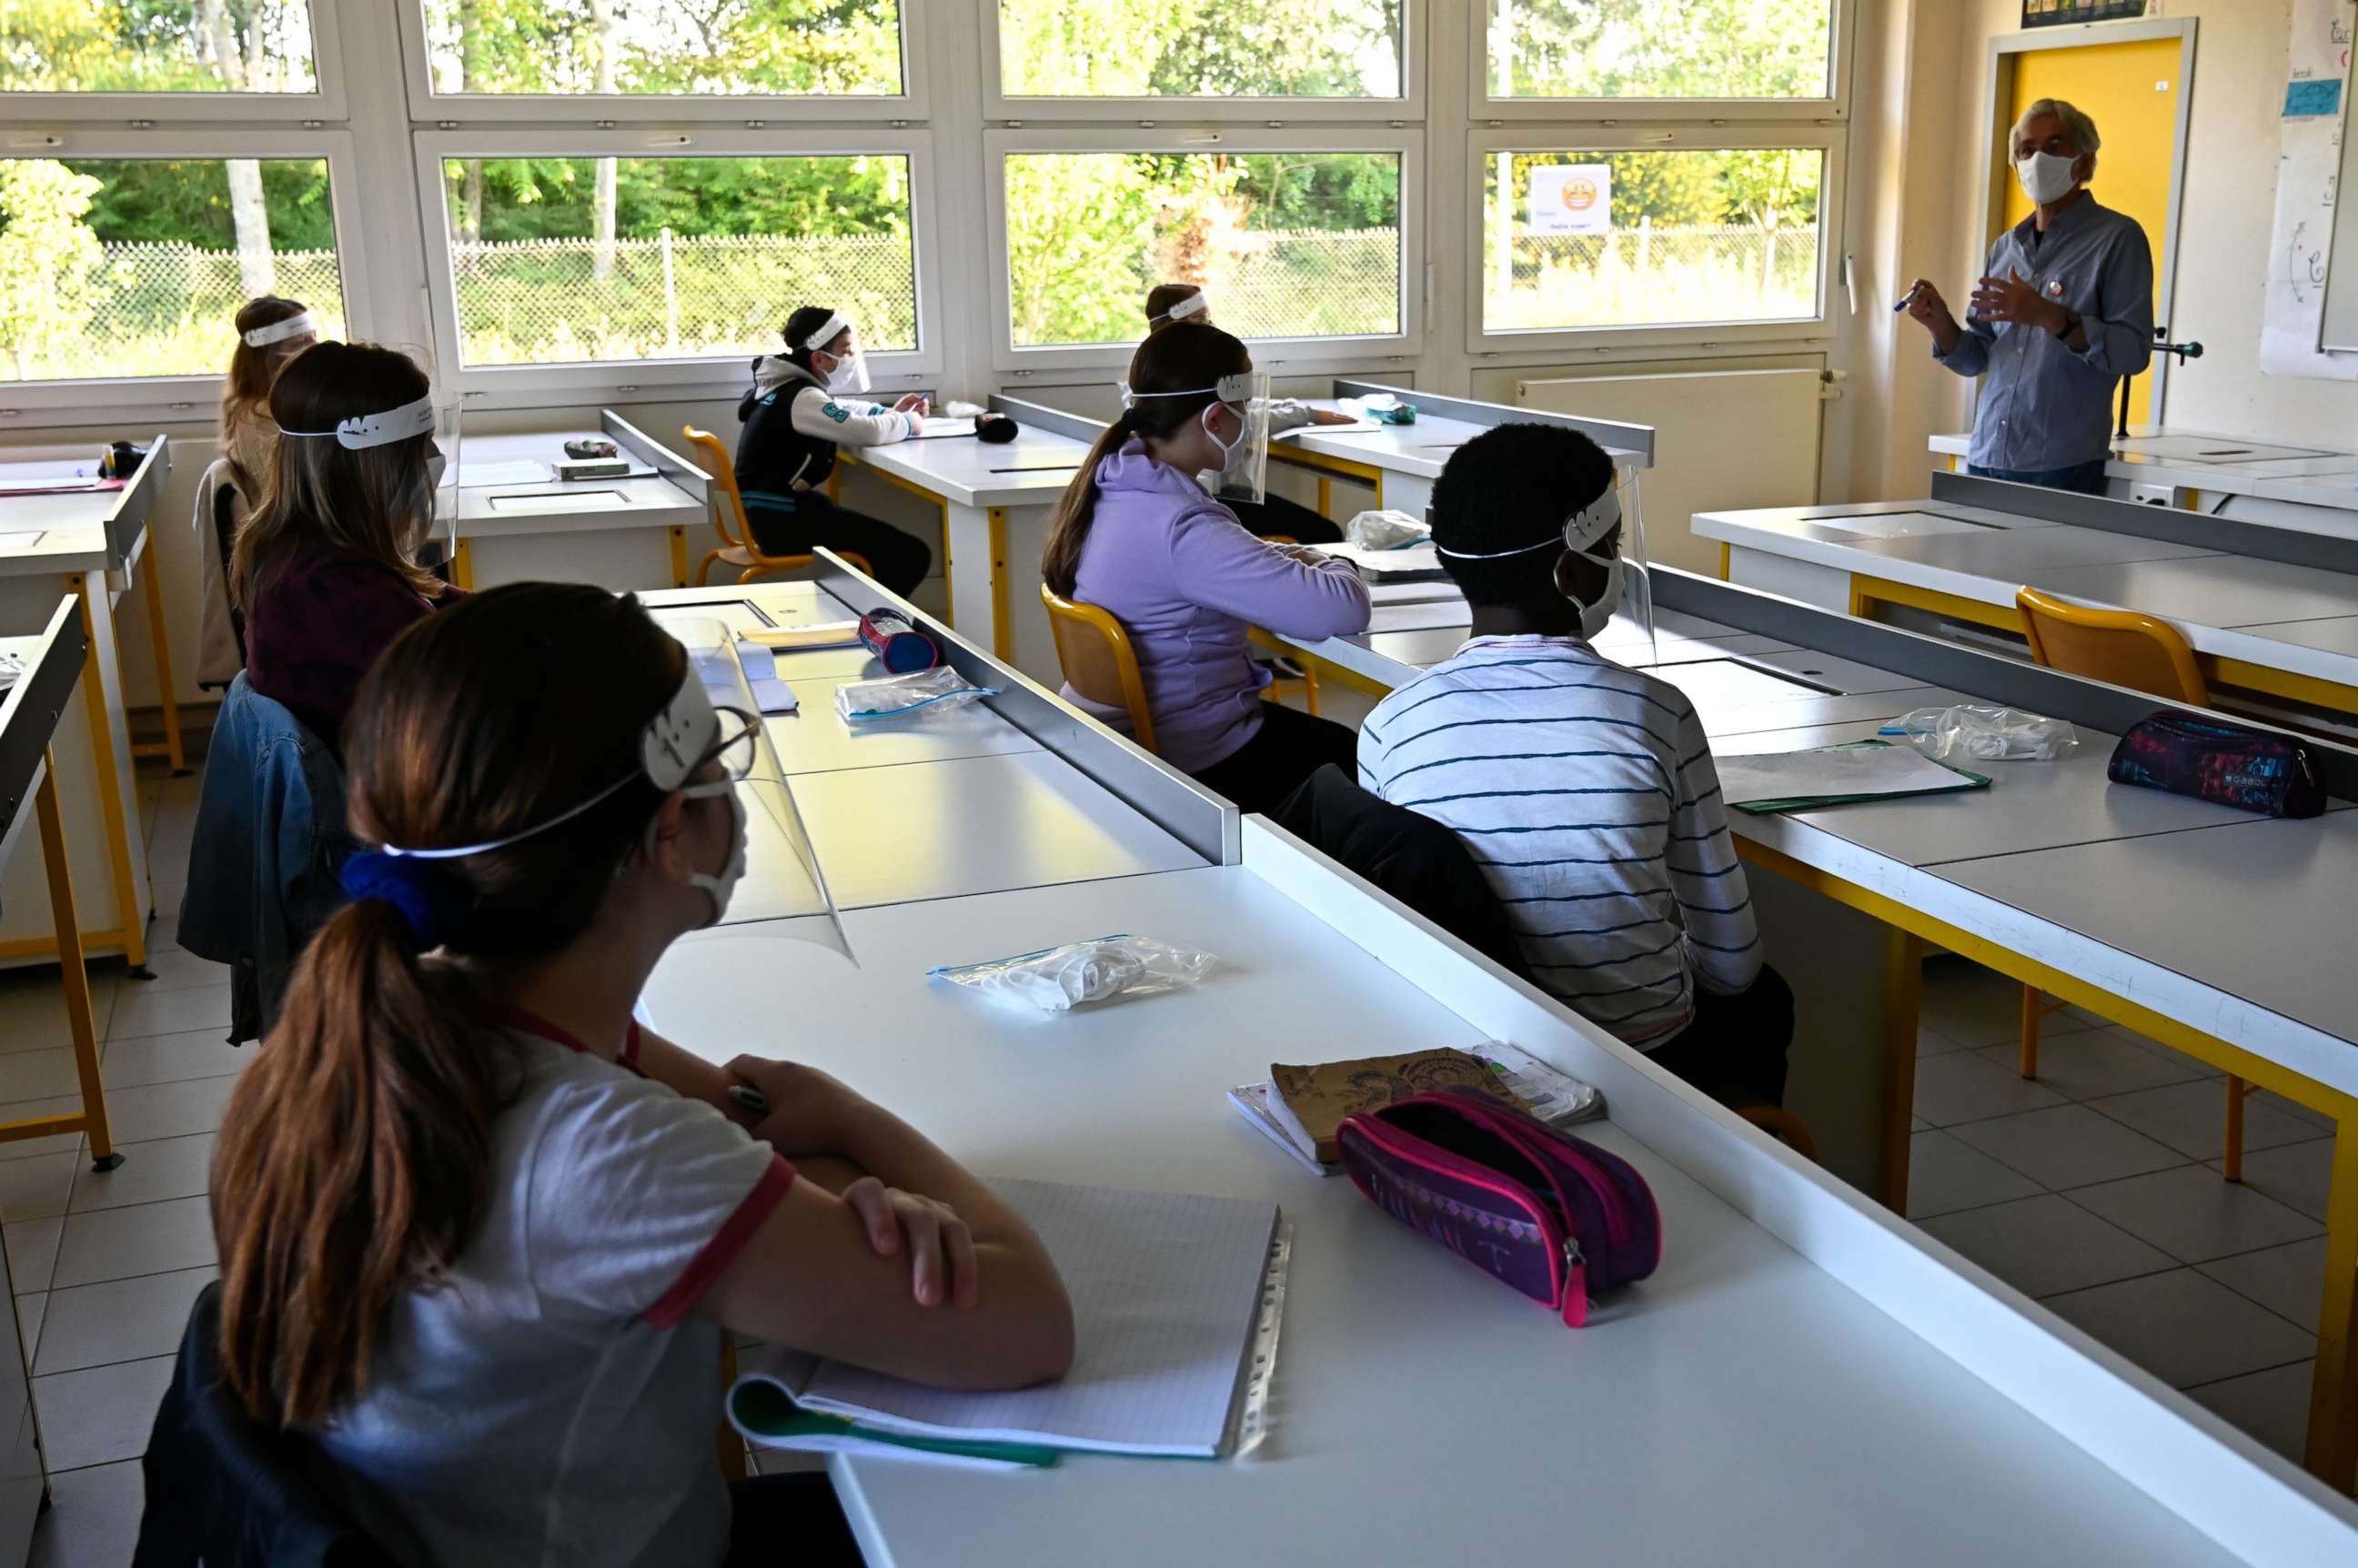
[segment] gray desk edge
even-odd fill
[[[994,392],[987,401],[990,410],[1016,419],[1020,425],[1053,433],[1092,445],[1107,428],[1107,423],[1027,400],[1010,397]]]
[[[85,665],[89,640],[74,598],[63,596],[41,634],[42,646],[0,703],[0,838],[4,838],[31,796],[32,784]]]
[[[705,499],[711,477],[644,434],[610,408],[600,408],[600,428],[622,449],[654,469],[659,477],[674,481],[699,499]]]
[[[1112,733],[1072,705],[965,639],[936,617],[888,591],[829,550],[819,548],[817,584],[860,613],[882,605],[892,607],[937,642],[946,664],[972,683],[998,688],[989,706],[1011,724],[1213,864],[1236,865],[1242,857],[1241,818],[1236,807],[1152,754]]]
[[[1536,423],[1573,429],[1587,435],[1603,447],[1639,454],[1650,468],[1655,460],[1656,429],[1651,427],[1444,396],[1386,384],[1339,377],[1334,381],[1334,397],[1359,397],[1389,394],[1433,416],[1455,419],[1487,427],[1511,423]]]
[[[103,530],[110,569],[120,570],[132,557],[140,532],[145,528],[163,478],[170,468],[168,435],[160,431],[154,435],[146,454],[104,520]]]
[[[2243,557],[2270,560],[2302,568],[2358,575],[2358,540],[2220,517],[2179,508],[2082,494],[1963,474],[1935,471],[1931,485],[1931,500],[2143,538]]]

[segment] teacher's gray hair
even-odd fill
[[[2050,115],[2058,119],[2078,151],[2089,158],[2089,178],[2093,178],[2101,139],[2096,124],[2089,115],[2068,101],[2051,98],[2041,98],[2031,103],[2015,124],[2009,138],[2009,152],[2013,137],[2018,137],[2023,127],[2033,120]]]

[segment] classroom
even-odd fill
[[[2358,208],[2357,0],[0,0],[0,1568],[1393,1563],[2358,1564]]]

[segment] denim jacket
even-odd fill
[[[346,829],[344,778],[336,756],[281,703],[253,692],[243,671],[233,680],[215,722],[202,779],[199,812],[178,936],[186,950],[233,967],[232,1044],[260,1038],[274,1022],[295,960],[312,934],[345,902],[337,873],[356,845]]]

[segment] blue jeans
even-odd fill
[[[2106,494],[2106,458],[2099,458],[2084,463],[2059,469],[2040,470],[2019,470],[1968,465],[1969,475],[2100,496]]]

